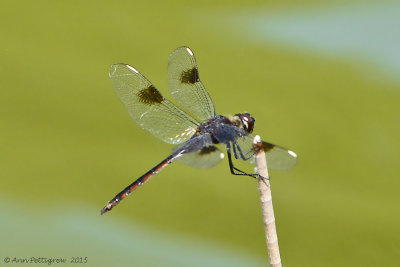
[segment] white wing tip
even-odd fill
[[[114,76],[119,76],[129,74],[129,73],[125,73],[126,71],[125,68],[136,73],[140,73],[135,68],[127,64],[123,63],[119,63],[111,66],[109,73],[110,78],[112,78]],[[125,74],[123,74],[124,72]]]
[[[292,156],[296,158],[297,158],[297,154],[294,152],[290,150],[288,150],[288,153]]]
[[[193,53],[190,48],[186,47],[187,52],[192,56],[193,56]]]
[[[131,70],[136,73],[139,73],[139,71],[138,71],[133,67],[127,64],[125,66]]]

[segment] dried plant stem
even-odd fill
[[[268,172],[266,159],[264,150],[262,148],[262,144],[259,136],[254,137],[254,143],[257,149],[256,160],[257,174],[259,175],[257,179],[258,181],[263,218],[265,230],[270,266],[275,267],[282,266],[281,261],[280,255],[274,215],[270,185]]]

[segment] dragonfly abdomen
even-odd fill
[[[111,200],[109,201],[101,211],[101,215],[109,211],[130,194],[137,188],[146,182],[152,177],[155,175],[182,155],[182,151],[179,151],[169,156],[150,170],[143,175],[132,183],[119,193]]]

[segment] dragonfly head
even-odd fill
[[[233,117],[233,122],[237,124],[239,128],[241,128],[245,130],[246,132],[250,133],[253,131],[254,127],[255,119],[252,117],[251,117],[249,113],[238,113],[240,114],[235,114]]]

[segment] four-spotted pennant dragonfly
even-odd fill
[[[101,210],[101,214],[109,211],[133,191],[175,160],[179,160],[194,167],[205,168],[214,166],[221,161],[224,155],[216,145],[220,144],[226,148],[228,157],[229,167],[232,174],[256,177],[256,174],[249,174],[236,168],[232,161],[232,155],[237,159],[249,161],[254,158],[255,152],[252,133],[255,120],[247,113],[240,113],[230,117],[216,115],[213,101],[200,80],[197,64],[192,50],[187,47],[180,47],[171,53],[168,65],[168,85],[171,95],[180,107],[171,103],[157,90],[155,86],[132,66],[125,64],[116,64],[112,66],[109,74],[114,88],[133,120],[143,128],[158,138],[167,143],[178,145],[169,156],[120,192]],[[294,166],[297,160],[296,154],[292,151],[263,141],[263,149],[265,150],[269,169],[288,169]]]

